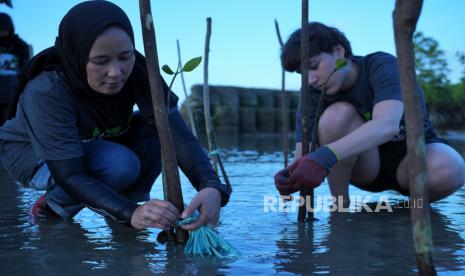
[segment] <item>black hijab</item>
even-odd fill
[[[12,21],[9,15],[5,13],[0,13],[0,30],[4,31],[8,31],[8,35],[5,37],[0,37],[0,44],[4,44],[13,39],[14,35],[14,26]]]
[[[10,110],[10,118],[14,116],[19,96],[28,82],[43,71],[52,70],[63,72],[65,76],[65,82],[71,89],[78,99],[79,105],[90,111],[99,128],[104,131],[120,126],[127,125],[138,93],[145,91],[150,91],[145,63],[145,59],[140,53],[136,52],[136,61],[132,72],[121,91],[113,95],[104,95],[93,90],[87,83],[86,65],[91,48],[97,37],[108,28],[115,26],[126,32],[134,43],[133,31],[129,19],[122,9],[110,2],[98,0],[99,1],[87,1],[76,5],[65,15],[60,24],[58,36],[53,47],[44,50],[32,59],[20,75],[15,97]]]

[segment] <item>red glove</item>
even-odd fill
[[[294,185],[290,185],[289,180],[289,178],[292,173],[298,165],[302,157],[300,157],[295,161],[287,167],[285,169],[281,170],[277,173],[276,173],[274,178],[275,180],[275,184],[276,188],[282,196],[283,195],[289,195],[301,189],[300,188],[299,186],[294,187]]]
[[[320,164],[312,159],[307,155],[302,157],[301,157],[299,162],[295,169],[292,171],[288,180],[288,184],[295,187],[299,187],[299,189],[304,188],[312,189],[318,186],[323,182],[329,172]]]
[[[297,191],[303,188],[313,189],[322,183],[329,172],[330,168],[337,162],[337,157],[333,151],[327,146],[324,146],[309,154],[299,158],[286,168],[278,172],[275,176],[275,184],[277,189],[281,195],[288,195]]]

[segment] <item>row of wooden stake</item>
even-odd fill
[[[417,200],[422,199],[425,204],[421,207],[415,205],[411,212],[411,216],[418,269],[420,275],[436,275],[432,255],[432,243],[428,195],[425,173],[426,169],[424,135],[421,113],[417,104],[419,100],[418,96],[415,92],[415,71],[413,47],[412,39],[421,10],[423,0],[397,0],[393,15],[396,47],[405,111],[407,134],[408,160],[410,171],[409,177],[411,200]],[[140,0],[140,14],[143,33],[144,47],[146,55],[154,112],[162,150],[163,168],[163,186],[165,193],[165,198],[170,201],[182,212],[184,208],[181,188],[176,159],[171,133],[169,128],[166,104],[164,99],[157,52],[155,32],[152,18],[150,0]],[[308,41],[308,0],[302,0],[301,43],[301,77],[302,137],[302,155],[309,153],[309,146],[308,113],[309,108],[308,71],[309,48]],[[209,47],[211,32],[211,18],[207,18],[207,33],[205,42],[204,65],[204,110],[206,129],[210,154],[215,170],[219,163],[226,185],[230,184],[219,155],[211,119],[210,110],[208,78],[208,67]],[[283,123],[283,141],[284,163],[287,167],[288,145],[288,122],[286,119]],[[283,69],[282,74],[281,102],[283,118],[287,118],[285,103],[285,74]],[[304,209],[299,209],[298,220],[302,222],[313,218],[313,213],[308,212]],[[175,239],[179,242],[186,242],[188,234],[183,229],[177,229]],[[310,196],[313,205],[313,190],[301,190],[301,196]],[[196,134],[192,111],[188,105],[190,122],[192,130]],[[276,20],[275,25],[280,45],[283,45]],[[181,71],[181,76],[185,95],[188,100],[183,76]],[[316,142],[315,138],[311,140],[312,150],[316,148]],[[178,41],[178,57],[181,65],[180,49]]]

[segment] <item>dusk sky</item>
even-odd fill
[[[274,19],[278,20],[284,40],[296,29],[300,27],[301,13],[301,0],[295,0],[153,0],[152,4],[157,40],[160,65],[167,64],[174,68],[177,63],[176,39],[180,39],[183,61],[196,56],[203,56],[206,30],[206,17],[212,17],[212,32],[210,46],[209,83],[213,85],[229,85],[247,87],[280,89],[281,81],[281,70],[279,60],[279,46],[274,27]],[[350,1],[336,0],[309,0],[309,21],[318,21],[338,28],[346,34],[352,45],[354,54],[363,55],[376,51],[384,51],[395,55],[395,49],[392,22],[392,14],[395,0],[354,0]],[[465,1],[447,0],[425,0],[417,29],[429,37],[436,39],[445,52],[451,71],[450,80],[455,83],[461,78],[463,69],[460,65],[456,56],[457,51],[465,52]],[[11,15],[17,32],[24,40],[33,45],[34,54],[52,45],[56,36],[60,20],[69,9],[80,1],[68,0],[47,0],[35,1],[13,0],[13,10],[5,5],[0,5],[0,11]],[[136,37],[136,48],[143,53],[138,1],[134,0],[115,0],[114,2],[125,10],[133,25]],[[203,83],[203,63],[193,72],[185,75],[187,86]],[[297,90],[300,86],[300,76],[295,74],[286,74],[286,80],[288,89]],[[184,99],[180,80],[177,80],[173,89],[180,97]],[[165,80],[169,82],[171,78],[164,75]]]

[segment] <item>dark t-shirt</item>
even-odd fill
[[[334,95],[325,95],[323,104],[322,111],[333,103],[341,101],[347,102],[353,105],[358,112],[366,121],[371,120],[374,105],[385,100],[397,100],[402,101],[402,95],[396,57],[387,53],[381,52],[376,52],[365,56],[357,56],[353,57],[352,61],[359,65],[359,72],[357,80],[351,89],[347,91],[341,91]],[[310,88],[310,95],[309,132],[311,136],[315,122],[316,111],[321,92],[314,88]],[[424,115],[424,122],[425,132],[429,134],[435,135],[429,118],[422,91],[417,84],[417,92],[420,95],[421,105]],[[301,131],[301,113],[299,104],[298,110],[296,116],[296,142],[302,142]],[[399,126],[399,132],[393,140],[401,140],[405,139],[405,122],[403,116]]]
[[[29,82],[21,95],[15,117],[4,124],[0,129],[0,144],[1,160],[4,166],[13,178],[23,183],[28,183],[34,169],[39,160],[64,160],[83,156],[82,143],[96,139],[112,137],[121,135],[129,129],[134,105],[137,104],[142,113],[149,113],[154,111],[144,110],[152,106],[150,92],[140,93],[138,97],[134,97],[133,104],[127,106],[131,109],[119,111],[128,116],[127,123],[108,130],[101,130],[87,109],[86,105],[77,101],[76,97],[66,84],[61,74],[54,71],[45,71]],[[178,99],[172,97],[171,106],[176,106]]]
[[[16,77],[21,69],[22,69],[29,59],[30,58],[29,51],[29,46],[23,41],[18,37],[16,36],[12,38],[11,42],[6,45],[0,44],[0,103],[4,104],[8,104],[11,99],[12,95],[12,87],[16,81]]]

